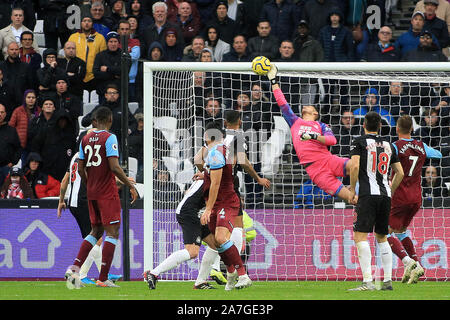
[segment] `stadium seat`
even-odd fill
[[[239,179],[239,189],[241,194],[245,194],[246,193],[245,186],[245,182],[244,173],[242,171],[238,171],[237,174],[237,175]]]
[[[98,105],[99,99],[98,94],[97,94],[95,90],[91,92],[90,95],[90,103],[97,103]]]
[[[176,176],[176,183],[181,184],[192,183],[192,178],[195,172],[193,164],[191,163],[189,159],[185,159],[184,162],[184,167],[183,171],[177,173]]]
[[[87,90],[83,90],[83,103],[89,103],[90,101],[90,96],[88,91]]]
[[[136,102],[130,102],[128,105],[131,113],[134,115],[136,111],[139,107],[139,104]]]
[[[154,126],[161,131],[171,147],[173,147],[176,141],[177,125],[177,119],[174,117],[155,117],[154,120]]]
[[[275,116],[273,117],[275,126],[274,127],[275,130],[279,130],[284,133],[285,137],[284,141],[286,142],[284,143],[290,143],[291,139],[291,133],[290,128],[284,117],[280,116]]]
[[[44,32],[43,28],[44,24],[44,20],[36,20],[36,22],[33,32],[36,33],[42,33]]]
[[[136,189],[139,195],[140,199],[143,199],[144,197],[145,190],[144,188],[144,184],[140,183],[136,183],[135,186]]]
[[[129,177],[130,177],[136,180],[137,173],[138,169],[138,161],[137,159],[133,157],[129,157],[128,159],[128,163]]]
[[[92,111],[97,105],[97,103],[86,103],[84,104],[83,105],[83,115],[87,115],[88,113],[92,112]]]
[[[176,181],[176,175],[179,170],[178,169],[178,162],[176,158],[172,157],[162,157],[164,164],[168,171],[170,175],[172,181]]]
[[[278,172],[280,160],[278,159],[281,157],[285,142],[284,133],[280,130],[273,130],[271,136],[262,146],[262,158],[261,160],[262,164],[261,171],[264,176],[272,176]]]
[[[164,164],[168,171],[177,172],[179,171],[178,166],[178,162],[176,158],[172,157],[162,157]]]
[[[36,39],[36,41],[38,45],[40,48],[44,48],[45,46],[45,35],[42,33],[35,33],[34,36]]]

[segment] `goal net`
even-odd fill
[[[255,280],[351,280],[362,279],[352,232],[354,208],[327,194],[312,183],[303,167],[299,165],[292,143],[290,130],[279,109],[271,92],[268,79],[251,73],[251,63],[145,63],[144,65],[144,145],[144,160],[147,165],[144,174],[145,195],[144,202],[144,268],[149,269],[159,264],[171,253],[183,247],[182,233],[176,219],[175,210],[184,193],[190,186],[195,169],[193,157],[202,145],[205,124],[213,119],[223,121],[224,110],[233,109],[241,111],[242,128],[248,144],[248,157],[258,174],[272,181],[270,189],[264,190],[246,173],[238,172],[245,211],[253,221],[257,236],[248,243],[249,253],[246,264],[250,277]],[[388,136],[392,142],[396,140],[395,123],[399,116],[409,113],[414,119],[414,137],[441,151],[445,157],[441,160],[427,160],[423,170],[423,205],[407,231],[413,241],[427,280],[448,280],[449,276],[447,255],[450,245],[450,203],[448,195],[450,184],[449,147],[450,69],[447,63],[352,63],[344,64],[322,63],[279,63],[279,83],[295,114],[299,115],[303,105],[314,105],[320,113],[320,120],[332,128],[338,142],[329,149],[332,153],[345,157],[349,157],[349,147],[353,138],[361,135],[363,114],[371,109],[380,112],[383,118],[382,135]],[[197,277],[199,258],[161,275],[161,279],[176,280],[191,280]],[[374,274],[382,276],[381,261],[373,236],[368,236],[372,246]],[[394,256],[393,263],[393,278],[398,281],[403,275],[403,263]],[[154,170],[148,169],[151,160]],[[344,184],[349,185],[349,180],[344,178]]]

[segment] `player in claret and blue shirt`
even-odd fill
[[[273,93],[284,117],[291,129],[293,144],[297,155],[301,165],[303,165],[311,179],[316,185],[330,195],[338,197],[349,203],[353,203],[355,196],[355,190],[351,190],[345,187],[342,182],[338,177],[344,177],[349,175],[351,164],[350,158],[342,158],[332,154],[328,149],[329,146],[335,145],[337,141],[331,129],[325,124],[317,120],[319,115],[314,106],[304,106],[302,109],[302,116],[300,117],[293,112],[277,82],[277,69],[276,65],[272,64],[267,76],[271,82]]]
[[[213,122],[207,125],[205,132],[205,140],[207,144],[208,152],[205,160],[204,171],[204,183],[203,187],[206,203],[206,207],[200,221],[203,225],[208,224],[209,229],[215,237],[217,250],[222,260],[227,268],[227,283],[224,290],[240,289],[251,286],[252,282],[248,276],[238,250],[230,238],[236,218],[239,213],[240,205],[240,200],[235,191],[234,184],[233,166],[235,161],[227,148],[223,143],[225,133],[223,129],[219,124]]]
[[[393,253],[399,257],[404,265],[404,274],[401,282],[416,283],[421,276],[424,275],[424,269],[420,264],[412,241],[406,231],[412,220],[422,205],[421,174],[422,168],[427,158],[434,158],[438,159],[442,158],[441,152],[430,147],[420,141],[411,138],[411,133],[413,129],[413,124],[410,116],[406,115],[400,118],[397,122],[396,128],[399,139],[393,143],[394,148],[402,165],[405,175],[403,179],[392,198],[390,215],[389,220],[389,230],[388,241],[392,249]]]
[[[107,278],[119,236],[121,217],[121,204],[115,177],[119,179],[123,184],[129,187],[133,203],[137,200],[138,196],[136,189],[125,174],[119,163],[119,157],[117,137],[108,131],[111,127],[113,118],[111,110],[106,107],[101,107],[94,113],[97,121],[97,129],[87,134],[82,140],[80,144],[78,168],[82,183],[86,184],[89,212],[92,229],[89,235],[84,238],[73,264],[66,271],[65,276],[68,288],[80,288],[81,284],[78,272],[93,247],[106,231],[106,236],[103,243],[102,256],[102,265],[96,285],[100,287],[119,287]]]

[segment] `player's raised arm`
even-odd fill
[[[290,127],[294,124],[298,117],[292,110],[290,106],[286,100],[284,95],[278,83],[277,78],[277,74],[278,70],[275,64],[271,64],[271,68],[267,75],[267,76],[270,81],[272,86],[272,90],[278,105],[280,107],[283,116],[287,122]]]
[[[270,188],[270,180],[260,177],[256,171],[255,170],[253,166],[248,159],[246,154],[244,153],[246,152],[237,152],[238,162],[245,172],[249,174],[259,185],[263,186],[267,189]]]
[[[204,162],[204,158],[205,154],[207,151],[205,146],[202,146],[199,150],[194,156],[194,164],[201,173],[203,170]]]

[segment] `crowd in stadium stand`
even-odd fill
[[[1,198],[39,198],[59,195],[55,192],[71,158],[76,151],[79,126],[78,118],[83,115],[82,126],[89,126],[91,113],[83,114],[84,92],[96,92],[100,104],[110,107],[115,115],[112,131],[120,137],[121,35],[128,35],[129,71],[129,101],[138,103],[139,107],[129,118],[130,155],[137,158],[142,174],[143,108],[143,78],[142,61],[225,62],[250,61],[261,54],[276,62],[386,62],[395,61],[418,62],[449,61],[450,0],[420,0],[410,15],[410,29],[394,39],[393,11],[402,10],[402,1],[382,0],[165,0],[2,0],[0,6],[0,180]],[[395,135],[395,122],[402,114],[411,114],[419,126],[413,136],[424,140],[429,146],[440,148],[444,156],[443,162],[433,163],[425,170],[424,191],[427,195],[448,196],[445,182],[449,182],[449,133],[450,83],[423,86],[398,82],[372,85],[362,92],[363,98],[356,106],[351,95],[351,83],[346,80],[324,80],[323,85],[328,94],[320,104],[321,120],[331,126],[339,142],[331,151],[344,156],[348,155],[351,137],[361,134],[361,117],[370,110],[377,110],[384,118],[382,134]],[[196,107],[195,115],[220,120],[224,107],[242,110],[244,129],[271,129],[274,104],[264,95],[262,86],[244,78],[219,79],[210,73],[195,72]],[[318,82],[295,78],[280,82],[294,110],[299,113],[299,105],[319,104]],[[72,29],[68,21],[72,18],[66,9],[73,4],[79,7],[80,29]],[[39,21],[43,22],[44,43],[39,47],[35,27]],[[26,179],[33,191],[18,192],[20,186],[14,176]],[[373,11],[378,12],[379,28],[371,24]],[[243,79],[249,87],[234,86]],[[213,85],[224,90],[206,90]],[[430,187],[438,184],[440,192]],[[378,10],[365,10],[374,5]],[[13,169],[21,160],[19,170]]]

